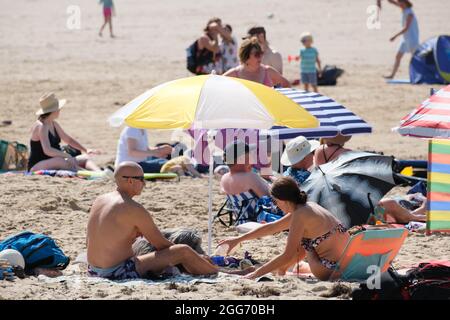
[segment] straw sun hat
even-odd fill
[[[66,101],[65,99],[61,99],[61,100],[57,99],[54,93],[47,93],[40,97],[40,107],[41,107],[36,113],[36,115],[40,115],[48,113],[57,111],[59,110],[65,105]]]
[[[303,160],[306,156],[315,150],[320,146],[319,142],[315,140],[308,141],[304,136],[300,136],[288,142],[287,146],[286,144],[286,148],[283,153],[281,159],[281,163],[285,166],[291,166],[298,163]]]

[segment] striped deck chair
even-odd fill
[[[375,272],[369,268],[373,266],[379,267],[380,273],[386,272],[399,251],[409,231],[404,228],[391,228],[389,229],[376,229],[363,231],[351,237],[337,266],[337,270],[332,274],[331,279],[339,279],[347,281],[365,281]]]
[[[220,223],[228,227],[233,225],[237,225],[254,220],[252,216],[254,215],[256,209],[256,205],[259,198],[252,190],[246,192],[235,195],[227,195],[227,198],[225,202],[214,217],[214,219],[218,219]],[[228,216],[228,222],[222,217]]]

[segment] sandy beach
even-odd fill
[[[290,80],[298,78],[298,62],[288,63],[287,56],[298,54],[300,34],[305,30],[312,33],[323,64],[336,65],[346,71],[335,87],[319,87],[320,92],[340,102],[373,126],[373,134],[354,136],[347,145],[354,150],[373,150],[402,159],[427,159],[427,141],[405,137],[391,131],[405,115],[427,98],[431,87],[439,89],[440,85],[387,85],[382,76],[391,70],[398,43],[389,43],[389,38],[401,29],[401,11],[384,1],[380,29],[371,30],[365,25],[369,16],[365,10],[376,1],[327,0],[305,1],[292,0],[278,1],[212,1],[202,0],[189,4],[182,0],[164,1],[115,0],[117,15],[113,20],[117,39],[110,39],[106,31],[101,39],[97,34],[103,20],[100,6],[92,0],[49,0],[44,2],[33,0],[18,0],[6,3],[0,14],[0,120],[12,120],[12,125],[0,128],[0,138],[29,144],[31,126],[36,119],[35,112],[39,107],[39,97],[48,90],[69,101],[58,120],[64,129],[86,146],[104,151],[94,159],[102,166],[113,163],[120,129],[110,127],[107,122],[108,116],[144,91],[166,81],[189,76],[185,66],[185,50],[201,32],[210,16],[219,16],[233,27],[233,34],[238,38],[244,36],[248,28],[256,24],[264,25],[271,45],[283,54],[284,74]],[[48,234],[59,240],[63,250],[73,260],[84,250],[88,210],[96,196],[114,189],[112,181],[53,178],[41,176],[0,176],[0,239],[24,230]],[[321,295],[334,285],[327,282],[309,282],[293,277],[274,277],[275,281],[258,283],[253,281],[232,279],[214,284],[144,285],[126,286],[107,283],[93,284],[67,281],[50,283],[34,277],[12,282],[0,281],[0,299],[282,299],[324,299]],[[150,182],[138,200],[153,214],[159,228],[189,227],[201,231],[205,250],[207,241],[208,180],[185,178],[180,181]],[[433,259],[450,259],[450,236],[442,234],[430,235],[410,234],[394,262],[395,267],[402,268]],[[414,1],[414,8],[419,20],[421,42],[433,36],[449,32],[448,4],[445,0]],[[243,255],[244,250],[250,251],[255,259],[264,262],[283,251],[286,233],[245,244],[235,254]],[[81,27],[78,31],[67,28],[67,8],[72,5],[79,6],[81,14]],[[214,223],[214,245],[220,239],[238,234],[235,230]],[[170,141],[171,131],[149,131],[150,143]],[[214,185],[214,210],[218,210],[224,199],[215,180]],[[402,62],[397,78],[408,78],[408,55]],[[71,265],[63,272],[67,277],[80,275],[79,265]],[[396,188],[393,193],[401,193],[406,189]]]

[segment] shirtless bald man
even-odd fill
[[[117,168],[114,175],[117,186],[116,191],[100,196],[93,203],[90,213],[87,230],[87,243],[88,273],[92,276],[107,278],[111,280],[118,280],[138,278],[145,278],[148,273],[159,274],[167,267],[181,264],[188,273],[195,275],[206,275],[218,273],[217,267],[198,254],[187,245],[174,244],[166,239],[155,224],[151,215],[144,207],[133,200],[134,196],[140,195],[145,185],[143,169],[135,162],[123,162]],[[143,236],[156,248],[155,252],[139,256],[134,256],[132,245],[138,236]]]

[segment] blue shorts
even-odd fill
[[[310,84],[316,86],[317,84],[317,74],[316,72],[310,73],[303,73],[302,71],[301,76],[301,82],[305,84]]]
[[[90,276],[97,277],[105,278],[111,280],[117,280],[136,279],[141,277],[137,271],[135,261],[133,258],[130,258],[118,265],[110,268],[100,268],[89,265],[88,268],[88,273]]]
[[[160,173],[162,166],[169,160],[161,158],[149,157],[151,158],[148,158],[144,161],[138,163],[142,168],[145,174],[146,173]]]

